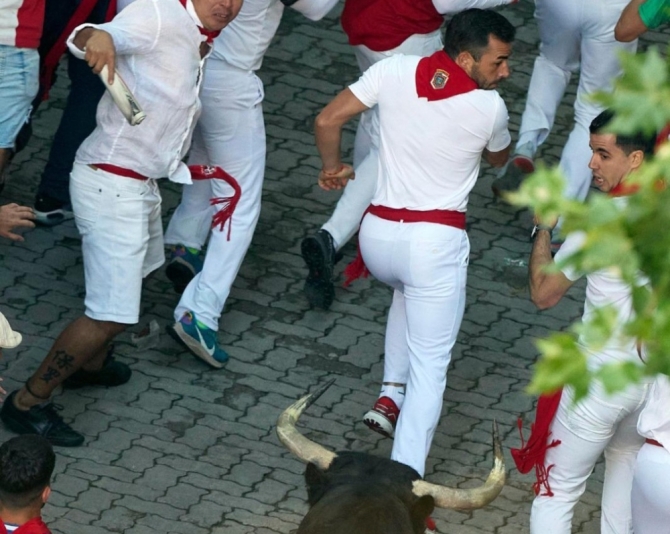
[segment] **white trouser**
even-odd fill
[[[670,534],[670,453],[663,447],[649,444],[645,444],[639,451],[637,458],[633,483],[632,500],[633,529],[636,534]]]
[[[208,234],[211,235],[202,271],[189,283],[175,311],[175,320],[179,320],[186,311],[193,311],[199,320],[211,329],[218,330],[218,322],[225,303],[251,241],[260,212],[261,193],[265,167],[266,141],[262,110],[263,90],[262,83],[253,72],[239,70],[222,61],[208,59],[201,92],[202,113],[194,133],[193,145],[189,160],[189,164],[204,164],[220,166],[238,181],[242,194],[231,220],[230,241],[227,230],[211,229],[213,211],[208,201],[213,197],[232,196],[232,188],[220,180],[199,181],[184,187],[182,201],[169,223],[165,238],[166,244],[180,244],[199,249],[203,246]]]
[[[599,385],[593,386],[587,398],[572,406],[572,390],[565,388],[558,411],[550,428],[550,440],[561,440],[561,445],[547,449],[545,466],[553,465],[548,474],[549,484],[554,496],[537,496],[533,501],[530,520],[530,534],[570,534],[574,507],[585,490],[587,480],[601,454],[605,454],[605,473],[601,509],[601,534],[632,534],[630,495],[636,454],[645,440],[637,434],[637,420],[645,399],[648,386],[644,384],[632,386],[622,392],[609,397]]]
[[[391,458],[410,466],[423,476],[425,464],[441,412],[448,365],[464,312],[467,267],[470,247],[466,232],[449,226],[431,223],[404,223],[389,221],[368,214],[362,223],[359,240],[362,255],[369,270],[378,279],[394,288],[393,302],[389,313],[386,331],[384,382],[406,383],[405,398],[397,426]]]
[[[575,124],[562,153],[560,165],[568,181],[566,194],[571,198],[585,199],[591,180],[591,172],[588,167],[591,154],[589,146],[589,128],[591,121],[604,109],[599,105],[589,101],[588,96],[594,92],[611,90],[613,81],[620,73],[618,54],[621,50],[635,52],[638,42],[620,43],[614,39],[614,28],[624,7],[628,4],[629,0],[536,0],[535,16],[540,34],[540,54],[535,62],[519,133],[518,147],[530,141],[534,148],[544,142],[552,128],[557,110],[572,74],[581,66],[576,99],[574,104]]]
[[[375,192],[378,170],[379,114],[378,107],[375,106],[361,114],[355,138],[353,163],[356,173],[356,179],[348,183],[343,192],[330,219],[321,227],[331,234],[338,250],[358,231],[361,219]],[[428,56],[443,47],[440,29],[428,34],[417,34],[410,37],[394,49],[382,52],[376,52],[363,45],[353,47],[361,72],[365,72],[374,63],[397,54]]]

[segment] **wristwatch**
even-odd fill
[[[534,241],[541,230],[545,230],[550,233],[549,234],[550,240],[552,236],[553,227],[543,224],[537,224],[533,227],[530,238],[532,242],[533,241]]]

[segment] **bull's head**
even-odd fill
[[[298,432],[296,424],[300,416],[334,381],[330,381],[313,393],[302,398],[285,410],[278,419],[277,432],[280,441],[295,455],[308,464],[306,475],[310,510],[298,530],[298,534],[326,534],[423,533],[425,519],[435,507],[465,510],[481,508],[496,498],[504,486],[505,472],[501,446],[495,422],[493,428],[494,464],[486,482],[479,487],[466,490],[452,488],[423,481],[415,470],[398,462],[365,454],[345,452],[337,454],[308,439]]]

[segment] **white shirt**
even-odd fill
[[[221,33],[215,40],[212,55],[212,59],[222,60],[235,67],[247,71],[257,71],[261,66],[263,58],[279,26],[285,5],[281,0],[245,0],[238,15]],[[292,4],[287,0],[290,7],[300,12],[311,20],[320,20],[340,0],[299,0]]]
[[[621,336],[621,327],[634,317],[633,305],[631,288],[621,278],[617,270],[613,269],[603,270],[586,275],[587,282],[586,293],[582,322],[590,321],[595,309],[611,305],[618,312],[614,335],[604,348],[596,352],[589,352],[589,367],[594,368],[606,363],[618,361],[630,361],[641,363],[637,348],[637,343],[635,339]],[[565,241],[555,256],[554,259],[565,276],[572,281],[578,280],[583,274],[560,264],[566,258],[579,250],[585,242],[585,234],[581,232],[574,232],[566,237]],[[612,200],[619,205],[625,203],[625,197],[619,197]],[[647,284],[648,280],[641,278],[636,282],[640,286]],[[580,336],[580,345],[587,347],[586,341]]]
[[[151,178],[167,177],[179,183],[190,183],[190,172],[181,161],[189,148],[193,129],[200,112],[199,92],[203,62],[200,56],[199,45],[205,38],[198,30],[199,21],[189,0],[187,10],[176,0],[136,0],[126,7],[109,23],[97,25],[86,24],[76,28],[68,40],[68,46],[74,55],[83,59],[84,55],[72,42],[77,32],[87,26],[106,30],[113,38],[117,54],[117,69],[147,115],[146,119],[136,127],[129,125],[107,92],[103,95],[96,114],[97,126],[93,133],[83,142],[77,153],[76,162],[84,164],[106,163],[129,169]]]
[[[508,114],[504,102],[496,91],[479,89],[445,99],[431,102],[417,96],[415,74],[420,57],[397,55],[378,62],[368,69],[358,81],[349,87],[356,97],[367,107],[379,106],[380,125],[379,150],[380,163],[376,191],[371,204],[395,208],[405,208],[422,211],[434,209],[466,211],[468,196],[478,177],[482,153],[485,148],[492,152],[502,151],[510,144],[511,138],[507,128]]]
[[[658,375],[655,379],[651,386],[645,406],[642,411],[638,420],[638,431],[641,436],[653,439],[661,443],[666,450],[670,453],[670,381],[666,375]]]
[[[518,0],[431,0],[438,13],[445,14],[456,13],[467,9],[474,8],[486,9],[502,5],[509,4]]]

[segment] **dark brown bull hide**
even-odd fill
[[[483,507],[497,497],[504,485],[505,473],[501,447],[494,422],[494,466],[484,484],[476,488],[465,490],[451,488],[423,481],[415,470],[398,462],[361,453],[347,452],[334,453],[301,435],[295,426],[302,412],[322,394],[333,381],[329,381],[314,393],[306,396],[287,408],[280,416],[277,423],[277,433],[281,442],[300,459],[307,463],[306,479],[310,509],[296,534],[422,534],[425,529],[425,520],[435,507],[467,510]]]
[[[425,530],[425,521],[434,509],[434,499],[430,496],[418,497],[412,493],[412,482],[420,478],[417,472],[405,465],[391,460],[361,453],[340,452],[327,470],[322,470],[313,463],[308,464],[305,475],[310,509],[299,527],[297,534],[422,534]]]

